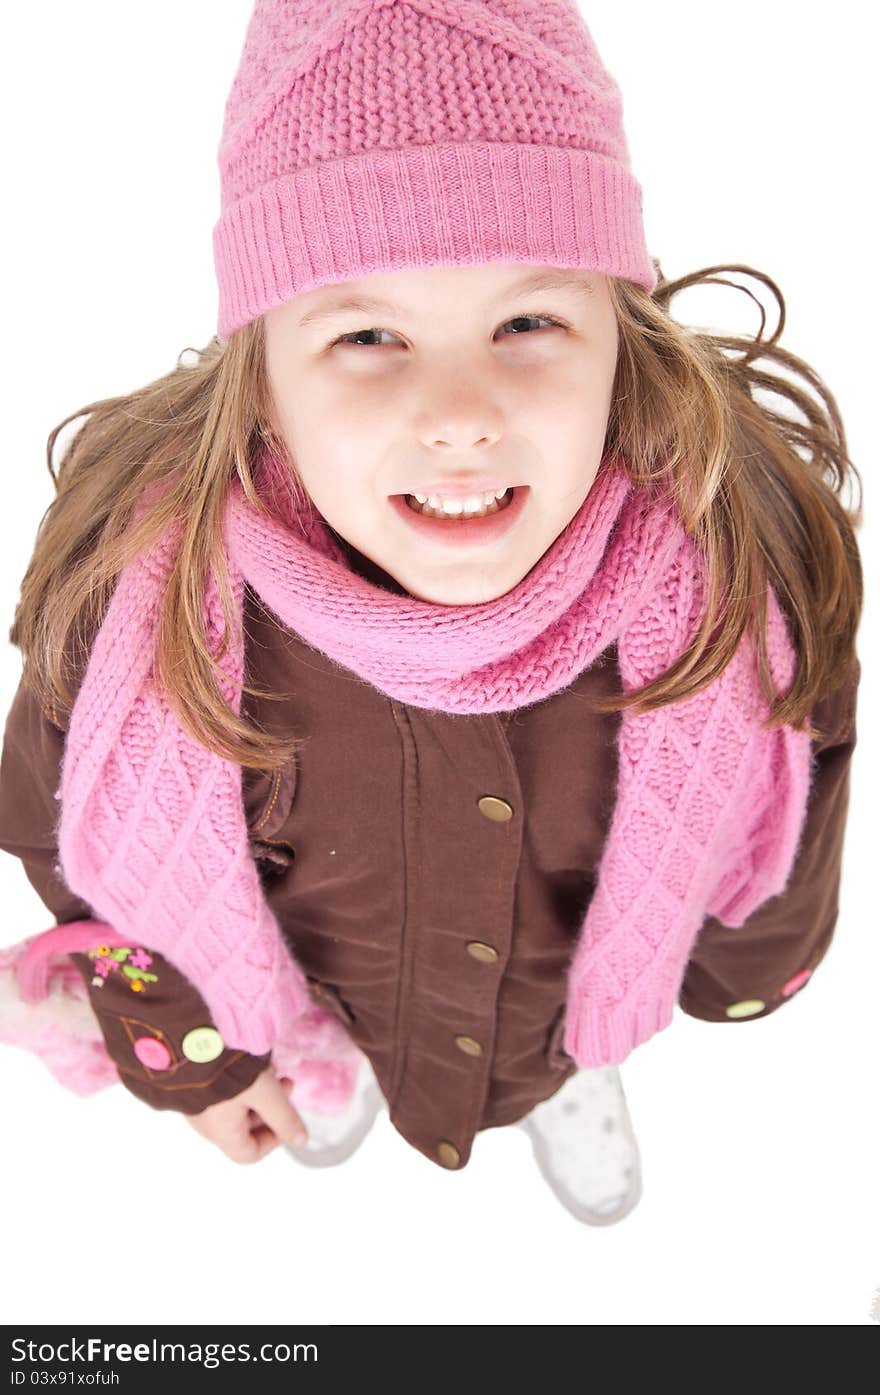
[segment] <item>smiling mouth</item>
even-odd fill
[[[453,524],[486,517],[504,510],[512,501],[515,491],[513,486],[495,493],[490,502],[487,495],[475,496],[468,500],[450,500],[441,505],[437,496],[428,496],[421,500],[411,493],[403,496],[408,507],[417,514]]]

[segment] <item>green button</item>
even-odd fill
[[[187,1059],[199,1063],[207,1063],[217,1058],[224,1051],[224,1044],[221,1035],[214,1027],[208,1026],[191,1029],[182,1040],[182,1052]]]
[[[757,999],[743,1000],[730,1005],[726,1009],[726,1014],[728,1017],[735,1018],[745,1017],[762,1011],[765,1007],[764,1001]]]

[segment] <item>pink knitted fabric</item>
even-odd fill
[[[447,712],[494,712],[528,705],[558,692],[617,639],[623,684],[628,691],[665,669],[685,649],[700,621],[703,573],[694,547],[669,503],[633,489],[619,461],[607,457],[583,506],[534,569],[509,593],[484,605],[449,607],[386,592],[348,570],[319,514],[308,532],[252,507],[235,481],[224,520],[224,537],[239,614],[245,580],[280,620],[314,646],[398,701]],[[70,718],[60,786],[59,871],[70,888],[121,934],[164,955],[200,989],[226,1044],[259,1054],[269,1050],[309,1002],[304,976],[287,949],[262,890],[249,848],[238,766],[211,754],[182,731],[151,679],[157,606],[176,543],[167,538],[122,573],[96,641]],[[810,737],[791,729],[761,730],[768,706],[759,689],[753,646],[746,641],[720,678],[696,697],[640,716],[622,714],[618,796],[593,898],[570,967],[565,1048],[581,1066],[615,1063],[669,1022],[694,939],[708,911],[734,926],[787,883],[803,827],[810,776]],[[776,688],[790,685],[795,660],[773,589],[768,590],[769,651]],[[241,631],[223,661],[223,696],[239,711],[245,650]],[[224,619],[212,578],[205,609],[213,651],[217,654]],[[265,498],[278,462],[266,454],[256,476]]]
[[[256,0],[227,104],[218,155],[222,209],[212,235],[219,294],[218,331],[222,338],[301,291],[382,270],[501,261],[592,268],[655,289],[657,275],[644,243],[641,187],[632,174],[618,86],[605,68],[574,0]]]

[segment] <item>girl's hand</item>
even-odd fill
[[[290,1101],[287,1091],[293,1082],[287,1077],[277,1077],[271,1067],[267,1067],[248,1088],[232,1098],[209,1107],[197,1114],[184,1116],[196,1131],[217,1145],[233,1161],[246,1165],[260,1160],[281,1142],[296,1146],[303,1144],[307,1138],[305,1125]]]

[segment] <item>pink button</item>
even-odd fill
[[[145,1066],[154,1070],[165,1070],[171,1065],[171,1054],[167,1046],[161,1041],[155,1038],[147,1037],[141,1037],[134,1044],[134,1052],[139,1061]]]
[[[801,971],[788,980],[781,990],[782,996],[788,996],[794,992],[806,982],[812,974],[812,970],[807,969]]]

